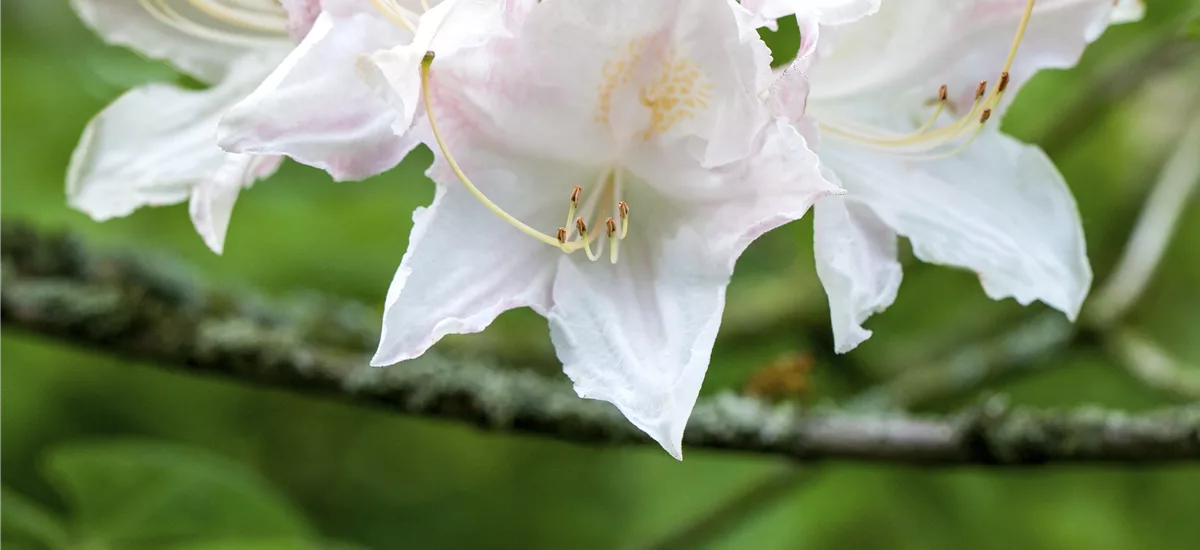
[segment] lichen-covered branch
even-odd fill
[[[367,367],[360,330],[346,330],[339,340],[337,327],[325,327],[318,333],[262,306],[258,301],[204,287],[130,257],[90,255],[68,237],[43,235],[29,228],[5,224],[2,238],[4,282],[0,294],[0,319],[6,329],[19,329],[140,360],[171,370],[212,374],[272,387],[323,394],[408,414],[469,422],[488,430],[526,433],[583,443],[644,443],[648,440],[607,403],[578,399],[565,381],[551,381],[528,372],[497,369],[430,356],[388,368]],[[1200,404],[1136,415],[1096,410],[1040,411],[1008,406],[997,398],[953,416],[924,418],[904,415],[860,415],[827,410],[801,411],[790,405],[770,405],[745,397],[722,395],[699,402],[684,437],[688,449],[716,448],[809,460],[842,459],[920,464],[1024,465],[1063,462],[1200,461]]]

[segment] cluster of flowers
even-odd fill
[[[91,121],[71,162],[67,188],[70,204],[100,220],[128,214],[140,206],[190,201],[190,215],[209,248],[220,253],[235,199],[242,189],[275,171],[284,157],[323,169],[337,180],[361,179],[389,170],[422,142],[436,153],[427,174],[438,186],[432,205],[416,210],[409,244],[387,294],[381,341],[372,364],[388,365],[419,356],[446,334],[480,332],[504,310],[528,306],[547,318],[559,357],[579,396],[608,401],[676,458],[708,364],[735,261],[751,240],[814,209],[816,268],[829,297],[837,352],[849,351],[870,336],[864,319],[893,303],[901,279],[896,239],[906,236],[920,260],[974,270],[989,297],[1045,302],[1074,317],[1092,278],[1075,201],[1056,169],[1040,150],[999,133],[997,120],[1018,87],[1040,68],[1071,66],[1108,24],[1140,17],[1140,3],[1119,0],[567,0],[72,0],[81,17],[106,39],[168,62],[211,87],[196,91],[159,83],[131,90]],[[795,15],[803,39],[795,59],[778,72],[757,30]]]

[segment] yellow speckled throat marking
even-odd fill
[[[704,77],[696,63],[670,48],[657,68],[655,76],[638,89],[639,102],[650,111],[650,122],[638,135],[644,140],[648,140],[669,130],[682,120],[691,119],[708,107],[713,87]],[[602,69],[602,80],[598,90],[598,103],[594,119],[598,124],[609,125],[612,105],[612,95],[616,89],[629,83],[634,71],[643,60],[646,39],[635,39],[626,44],[617,57],[605,63]]]

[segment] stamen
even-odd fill
[[[233,7],[224,4],[231,0],[189,0],[188,4],[201,14],[212,21],[206,24],[184,15],[169,4],[167,0],[137,0],[140,6],[154,19],[179,32],[209,41],[246,47],[261,47],[275,44],[286,37],[286,19],[281,10],[277,12],[267,12],[262,5],[259,10],[250,9],[244,2],[238,1]],[[241,33],[220,28],[212,23],[217,23],[249,32]]]
[[[629,209],[628,204],[624,201],[620,201],[618,204],[618,210],[621,221],[620,239],[625,239],[628,232],[628,225]]]
[[[606,233],[609,238],[610,256],[610,263],[615,264],[617,263],[619,251],[619,240],[616,234],[617,232],[617,227],[614,218],[608,217],[605,222]]]
[[[570,196],[570,204],[565,224],[563,225],[569,226],[574,218],[576,213],[582,191],[581,187],[577,185],[574,187]]]
[[[286,29],[287,22],[286,13],[281,10],[270,12],[259,11],[251,9],[244,5],[238,4],[231,6],[224,5],[221,0],[189,0],[190,4],[214,19],[236,26],[244,27],[266,32],[274,32],[280,29]],[[274,4],[266,4],[270,6],[279,7]]]
[[[999,107],[1010,82],[1010,71],[1020,44],[1027,29],[1036,0],[1027,0],[1016,30],[1013,41],[994,88],[989,95],[987,80],[981,81],[976,88],[974,101],[969,110],[956,120],[942,127],[933,128],[948,102],[949,93],[945,85],[940,87],[937,94],[938,102],[931,116],[912,133],[902,134],[883,129],[851,124],[831,124],[827,116],[821,123],[822,130],[856,142],[880,153],[894,154],[911,159],[941,158],[961,151],[975,139],[991,116],[993,110]]]
[[[397,0],[370,0],[377,10],[389,20],[415,34],[415,26],[409,21],[408,17],[416,15],[397,3]],[[428,7],[423,8],[428,12]]]
[[[521,221],[504,210],[492,201],[470,180],[449,150],[434,116],[430,91],[430,70],[435,54],[431,51],[425,54],[420,67],[420,77],[423,103],[432,134],[443,156],[455,175],[475,198],[504,221],[526,234],[546,244],[557,247],[565,253],[570,253],[582,248],[593,262],[599,258],[598,250],[594,252],[590,243],[600,235],[587,233],[587,226],[582,217],[576,217],[573,224],[580,236],[579,240],[569,241],[570,233],[567,227],[559,227],[554,237],[544,234]],[[583,209],[584,213],[590,211],[599,197],[603,195],[598,219],[603,219],[607,214],[617,189],[620,185],[620,169],[613,168],[601,173],[603,193],[591,196]],[[575,186],[570,197],[570,213],[577,214],[582,191],[581,187]],[[627,227],[624,221],[628,214],[628,206],[622,201],[618,205],[623,221],[621,238],[624,238]]]
[[[556,247],[564,246],[558,239],[544,234],[529,226],[506,212],[492,201],[470,181],[448,149],[442,137],[433,112],[431,98],[429,92],[429,76],[430,66],[435,56],[434,52],[430,51],[425,54],[421,64],[420,73],[423,99],[428,121],[435,139],[444,157],[454,173],[472,195],[486,207],[502,219],[519,230],[536,239]]]
[[[599,253],[594,253],[590,244],[591,240],[588,235],[587,231],[587,227],[582,217],[576,219],[576,228],[581,238],[582,243],[588,258],[593,261],[596,261],[599,257]]]

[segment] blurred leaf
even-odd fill
[[[1200,40],[1200,13],[1196,13],[1184,27],[1183,32],[1183,36],[1189,39],[1196,40]]]
[[[62,520],[52,512],[6,487],[0,487],[0,531],[6,548],[25,547],[66,548],[69,536]]]
[[[72,506],[75,524],[81,537],[90,543],[120,548],[142,545],[161,547],[161,542],[225,538],[252,538],[287,537],[311,539],[311,531],[292,507],[262,480],[238,464],[207,452],[178,446],[132,442],[74,444],[53,452],[48,459],[48,476]]]
[[[362,550],[364,547],[340,541],[323,541],[315,542],[301,538],[289,537],[271,537],[269,538],[250,538],[220,539],[170,546],[168,550],[227,550],[233,548],[240,550]]]

